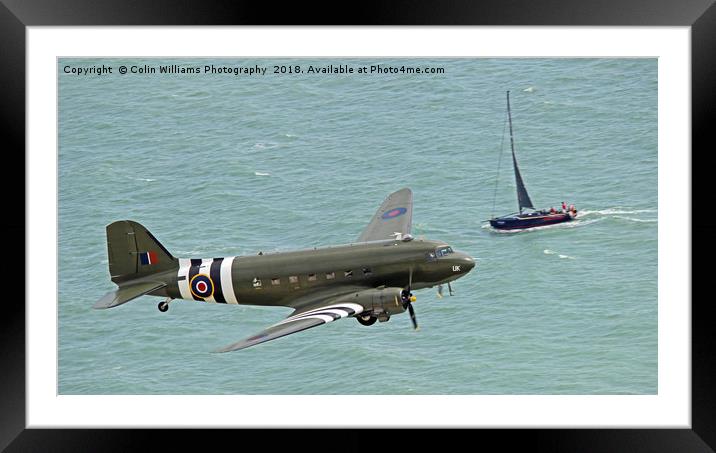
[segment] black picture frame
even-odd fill
[[[576,2],[569,0],[509,0],[430,2],[426,1],[362,2],[355,4],[348,15],[346,9],[318,3],[310,5],[286,2],[279,7],[269,2],[209,1],[153,1],[77,0],[58,2],[47,0],[1,0],[0,5],[0,55],[3,69],[0,73],[2,123],[7,127],[3,139],[6,156],[25,156],[25,28],[30,26],[100,25],[288,25],[300,23],[314,25],[447,25],[690,26],[692,42],[692,149],[703,148],[707,153],[711,126],[708,116],[716,104],[716,7],[711,0],[609,0]],[[475,448],[496,441],[532,451],[714,451],[716,444],[716,394],[714,390],[715,336],[708,313],[709,297],[698,297],[693,283],[709,281],[710,266],[692,266],[692,429],[578,429],[478,430],[465,436]],[[165,449],[177,444],[189,448],[197,437],[209,437],[192,430],[58,429],[25,429],[25,312],[24,305],[5,303],[0,318],[0,355],[3,364],[0,374],[0,447],[12,451],[122,451],[145,446],[147,442],[158,441]],[[680,207],[684,220],[700,255],[709,256],[715,251],[713,235],[716,230],[716,221],[709,215],[692,217],[693,209]],[[295,448],[307,439],[313,445],[317,444],[316,433],[292,432],[290,436],[276,436],[260,431],[243,431],[240,442],[259,440],[270,443],[271,448]],[[341,429],[330,432],[330,443],[343,451],[369,447],[378,433]],[[694,207],[707,206],[708,190],[699,190],[698,181],[709,181],[709,166],[693,166],[693,159],[697,154],[692,152],[692,201]],[[380,438],[393,438],[403,447],[423,441],[427,435],[444,438],[445,433],[422,431],[380,433]],[[6,234],[26,237],[25,216],[13,211],[4,221]],[[210,433],[212,444],[237,437],[233,430],[215,430]],[[25,274],[25,285],[31,284],[34,276]],[[9,181],[14,187],[25,186],[23,181]],[[14,171],[12,175],[24,177],[25,172]],[[9,256],[21,256],[25,254],[7,252]]]

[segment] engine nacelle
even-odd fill
[[[384,314],[391,315],[404,312],[405,310],[401,301],[401,296],[402,288],[393,287],[385,288],[368,289],[356,292],[341,298],[339,302],[350,302],[359,304],[363,306],[365,312],[371,312],[375,315]]]

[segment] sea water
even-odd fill
[[[306,60],[59,59],[59,252],[59,394],[656,394],[657,388],[657,61],[653,59],[454,59],[406,60],[337,58]],[[166,314],[157,311],[158,298],[146,296],[111,310],[92,310],[93,303],[113,288],[108,271],[105,225],[128,218],[144,224],[176,257],[214,257],[283,251],[354,242],[388,193],[409,186],[414,192],[413,236],[442,240],[476,258],[476,269],[452,284],[455,295],[438,299],[435,288],[416,291],[415,309],[421,329],[414,332],[407,314],[366,328],[349,318],[237,352],[216,355],[209,351],[252,335],[287,316],[292,309],[174,301]],[[516,151],[525,184],[538,209],[574,203],[580,212],[576,221],[542,229],[505,233],[493,232],[483,221],[516,210],[516,195],[506,127],[506,91],[510,89]],[[265,74],[158,71],[159,66],[183,68],[266,68]],[[308,67],[323,68],[397,67],[397,72],[304,72]],[[444,68],[442,73],[400,72],[400,68]],[[110,66],[113,73],[77,69]]]

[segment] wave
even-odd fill
[[[542,252],[545,254],[549,255],[553,255],[557,254],[560,259],[575,259],[577,258],[568,255],[562,254],[560,254],[554,251],[549,249],[546,249]]]
[[[257,176],[271,176],[271,174],[267,172],[262,172],[256,171],[253,173]]]
[[[127,179],[132,179],[130,180],[149,182],[153,182],[157,181],[156,179],[144,178],[139,178],[131,176],[126,176]]]
[[[258,142],[253,145],[253,148],[258,149],[270,149],[279,146],[277,143],[269,142],[270,143]]]

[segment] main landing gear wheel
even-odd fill
[[[361,325],[368,326],[372,325],[373,324],[377,321],[377,318],[373,316],[360,316],[360,315],[356,317],[358,321]]]

